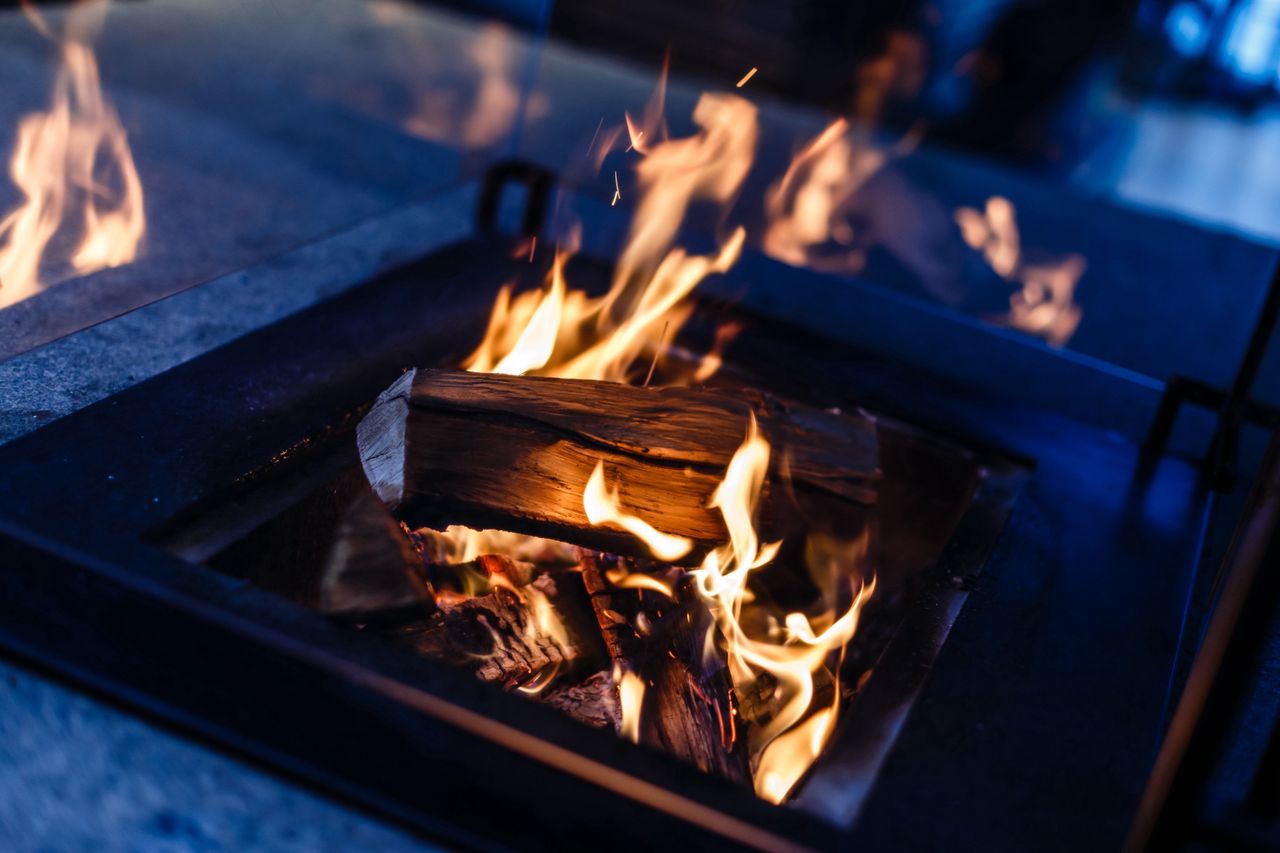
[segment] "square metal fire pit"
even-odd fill
[[[731,353],[731,374],[819,405],[864,406],[887,416],[884,573],[899,580],[899,609],[886,611],[865,652],[872,675],[845,715],[827,751],[787,806],[775,807],[668,758],[573,723],[552,711],[329,621],[314,611],[315,579],[337,514],[360,483],[352,433],[363,408],[407,366],[453,365],[479,339],[496,287],[513,277],[528,286],[541,276],[500,237],[472,238],[200,357],[0,449],[0,643],[160,717],[455,843],[564,845],[590,838],[616,839],[620,826],[644,827],[636,846],[684,844],[795,849],[937,836],[967,825],[970,837],[1019,841],[1027,803],[1001,798],[1022,776],[1058,780],[1024,795],[1050,799],[1094,773],[1097,754],[1074,748],[1069,720],[1083,718],[1110,744],[1154,730],[1166,668],[1178,640],[1176,613],[1196,540],[1185,524],[1202,510],[1189,468],[1168,462],[1140,489],[1132,481],[1137,449],[1103,431],[964,389],[963,385],[715,303],[702,305],[708,317],[734,311],[750,325]],[[742,265],[736,287],[784,291],[806,274],[755,257]],[[1141,750],[1122,749],[1094,796],[1110,796],[1146,767]],[[976,588],[983,603],[942,654],[946,666],[924,685],[963,601]],[[976,773],[992,797],[975,811],[939,794]],[[1085,589],[1102,575],[1115,578],[1103,607]],[[1073,672],[1105,662],[1088,687],[1072,684]],[[579,275],[604,277],[608,268],[585,261]],[[999,745],[977,723],[1000,727]]]

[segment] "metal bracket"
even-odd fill
[[[484,175],[476,210],[476,223],[479,230],[490,233],[498,231],[498,216],[502,197],[508,183],[524,184],[527,194],[521,220],[521,237],[535,237],[541,230],[545,221],[551,190],[556,181],[555,174],[548,169],[526,161],[514,160],[505,160],[492,165]]]
[[[1185,403],[1218,412],[1218,423],[1207,454],[1202,461],[1201,473],[1210,487],[1219,492],[1230,492],[1237,478],[1239,437],[1244,423],[1252,423],[1272,429],[1280,428],[1280,409],[1260,404],[1251,399],[1252,388],[1280,314],[1280,263],[1277,263],[1251,336],[1231,385],[1226,391],[1201,381],[1180,376],[1170,378],[1143,445],[1143,456],[1148,463],[1161,453],[1167,444],[1181,406]]]

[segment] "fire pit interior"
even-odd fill
[[[903,714],[920,682],[908,673],[878,673],[892,643],[931,657],[965,592],[971,588],[1016,496],[1025,468],[1001,454],[965,447],[795,382],[782,386],[755,366],[803,336],[720,303],[702,302],[671,348],[675,354],[645,371],[650,387],[615,385],[592,389],[589,382],[426,369],[384,376],[391,390],[304,445],[154,530],[151,538],[171,552],[287,598],[402,651],[473,671],[478,678],[670,755],[771,802],[793,801],[830,821],[845,822],[851,813],[849,775],[865,783],[889,747],[890,720]],[[634,536],[615,523],[573,522],[586,497],[609,502],[617,519],[645,488],[624,480],[652,467],[658,489],[644,523],[688,533],[720,520],[707,506],[730,464],[743,466],[753,438],[766,455],[756,476],[768,478],[769,496],[755,513],[758,492],[740,495],[742,512],[762,527],[733,531],[759,549],[750,584],[726,629],[720,589],[736,558],[729,538],[700,541],[653,530]],[[394,409],[412,384],[415,398],[442,404],[444,413],[417,414],[430,452],[417,500],[384,501],[370,488],[370,460],[381,424],[368,412]],[[671,389],[703,364],[695,359],[727,326],[736,332],[706,386]],[[696,474],[687,463],[646,459],[658,446],[708,450],[688,506],[680,510],[681,482]],[[549,453],[558,447],[556,482],[539,484],[501,462]],[[569,275],[598,293],[609,282],[609,266],[579,257]],[[565,446],[612,461],[588,478],[562,455]],[[603,407],[573,407],[563,396],[584,386]],[[915,610],[941,623],[941,632],[907,629]],[[678,422],[670,433],[644,427],[656,418],[654,405]],[[618,450],[627,437],[651,443],[630,457]],[[832,798],[822,775],[826,764],[843,795]],[[515,278],[535,278],[522,259],[509,264]],[[770,723],[788,713],[779,741]],[[819,759],[830,740],[834,759]],[[689,429],[701,417],[709,429]]]

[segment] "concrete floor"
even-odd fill
[[[158,729],[144,721],[35,674],[12,662],[0,660],[0,847],[9,853],[266,853],[346,853],[360,849],[396,853],[437,849],[344,806],[307,792],[257,768]]]

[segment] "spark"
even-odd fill
[[[618,175],[617,171],[615,169],[614,174],[615,192],[610,206],[615,206],[620,198],[620,189]]]
[[[741,88],[757,73],[758,69],[757,67],[752,67],[736,84],[736,88]]]
[[[670,321],[669,320],[664,323],[662,332],[660,336],[658,346],[655,350],[653,359],[642,387],[648,387],[653,377],[660,356],[665,346],[666,337]]]

